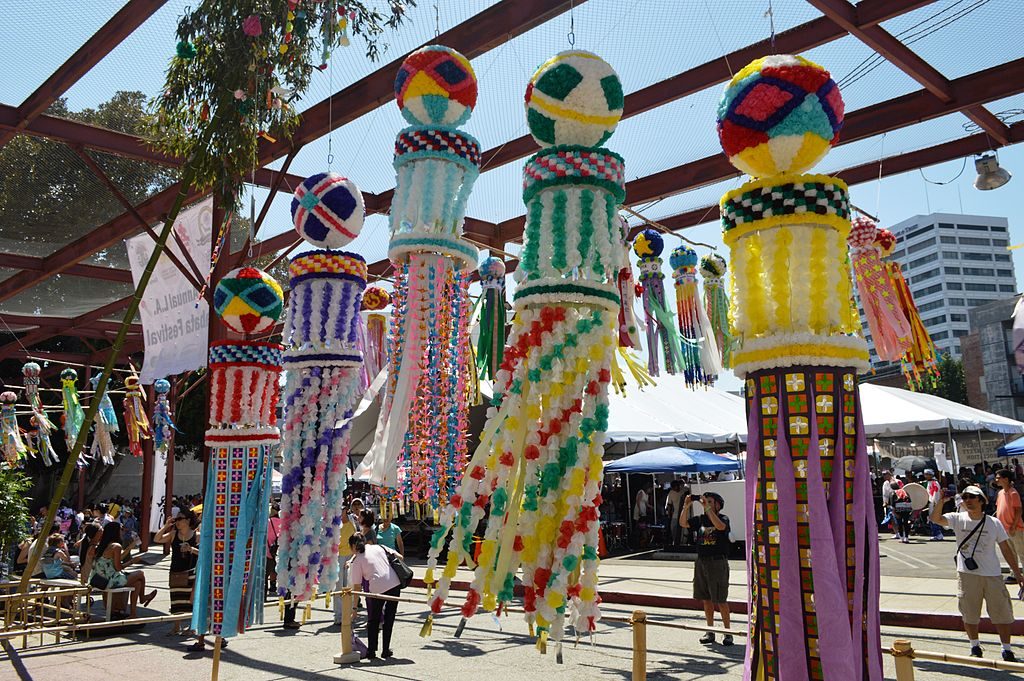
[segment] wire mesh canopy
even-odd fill
[[[520,113],[524,87],[538,63],[571,45],[599,53],[618,70],[626,96],[624,117],[610,146],[629,160],[626,204],[674,231],[715,221],[719,196],[739,183],[738,174],[723,155],[712,131],[723,82],[750,60],[771,53],[798,53],[827,67],[843,91],[847,113],[840,143],[819,169],[855,184],[1016,143],[1024,137],[1024,122],[1015,119],[1024,105],[1024,61],[1015,50],[1024,22],[1013,0],[774,0],[770,3],[683,3],[673,0],[437,0],[409,8],[408,21],[387,36],[387,50],[377,64],[366,59],[357,47],[336,52],[296,104],[304,116],[293,139],[264,143],[241,205],[267,206],[251,256],[264,264],[297,247],[288,212],[291,191],[305,176],[331,169],[354,179],[362,190],[369,215],[360,236],[349,247],[365,256],[373,275],[386,274],[387,215],[394,183],[392,160],[394,133],[405,125],[393,101],[392,82],[402,56],[421,45],[438,41],[468,55],[479,78],[479,100],[466,130],[481,141],[483,170],[468,205],[465,234],[485,248],[514,253],[522,233],[521,160],[536,149]],[[5,86],[0,94],[0,320],[0,361],[62,334],[108,339],[133,290],[123,240],[159,224],[177,192],[181,160],[161,156],[142,139],[145,103],[161,92],[167,61],[175,53],[175,28],[188,0],[134,0],[85,3],[59,0],[45,4],[20,3],[6,13],[0,49]],[[222,255],[234,267],[250,259],[243,232]],[[127,346],[133,353],[143,346],[136,328]]]

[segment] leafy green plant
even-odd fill
[[[194,186],[201,189],[213,188],[225,207],[237,208],[241,183],[258,165],[257,147],[261,139],[270,141],[291,134],[299,120],[295,102],[307,88],[314,70],[325,68],[333,49],[349,44],[349,32],[364,39],[366,57],[376,61],[385,47],[382,41],[386,28],[397,28],[404,20],[406,7],[415,5],[414,0],[388,0],[383,12],[360,0],[204,0],[182,17],[177,28],[178,47],[167,72],[164,92],[155,100],[150,124],[156,147],[165,153],[188,160],[195,173]]]
[[[26,494],[31,486],[29,478],[19,470],[0,468],[0,572],[7,572],[8,562],[12,548],[17,545],[27,534],[30,522],[30,514],[28,508]]]

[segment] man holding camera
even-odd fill
[[[698,498],[704,509],[704,515],[690,517],[691,504],[697,499],[695,495],[687,495],[679,519],[679,525],[687,524],[693,533],[697,549],[694,577],[694,597],[703,601],[707,626],[712,627],[716,607],[720,612],[724,628],[730,629],[730,613],[728,603],[729,571],[728,558],[730,547],[729,533],[730,527],[728,517],[721,512],[725,502],[721,496],[713,492],[707,492]],[[703,644],[715,643],[715,634],[708,631],[699,641]],[[733,636],[728,634],[723,637],[722,645],[727,646],[733,645]]]
[[[958,546],[955,559],[958,573],[958,604],[971,647],[970,656],[983,657],[978,633],[982,602],[985,602],[989,617],[996,628],[1002,644],[1002,660],[1012,662],[1017,661],[1011,647],[1011,628],[1014,618],[1010,596],[1001,577],[1001,568],[996,549],[997,545],[1011,567],[1017,581],[1024,589],[1024,576],[1014,560],[1014,556],[1006,531],[998,520],[984,513],[986,498],[980,486],[970,485],[961,492],[964,511],[942,514],[942,503],[933,504],[930,517],[932,523],[953,529]]]

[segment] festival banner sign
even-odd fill
[[[140,304],[140,315],[143,327],[145,355],[140,381],[144,384],[152,384],[155,380],[206,366],[208,337],[209,305],[205,299],[199,299],[197,290],[165,254],[161,255]],[[181,262],[187,265],[188,259],[183,256],[178,241],[186,248],[193,261],[201,267],[210,262],[212,241],[213,199],[208,199],[181,212],[173,229],[178,238],[168,240],[167,246]],[[155,246],[154,238],[146,233],[125,240],[133,279],[136,288]]]

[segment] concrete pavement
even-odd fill
[[[627,624],[602,622],[592,644],[568,636],[563,649],[564,664],[556,665],[553,645],[546,656],[538,654],[519,614],[502,617],[500,626],[490,614],[477,614],[458,640],[453,636],[459,617],[455,609],[436,619],[431,639],[418,637],[427,606],[401,603],[395,630],[395,659],[346,667],[335,666],[331,658],[340,648],[340,632],[320,600],[310,621],[296,632],[281,628],[276,607],[267,608],[267,623],[233,639],[221,658],[220,679],[227,681],[268,681],[280,679],[392,679],[465,681],[507,677],[514,668],[516,681],[563,679],[630,679],[632,666],[632,631]],[[169,635],[171,624],[153,624],[126,630],[92,634],[90,640],[36,648],[21,653],[21,659],[34,681],[104,681],[127,674],[148,681],[187,681],[210,678],[212,652],[189,653],[186,639]],[[912,611],[956,613],[955,578],[950,557],[954,548],[949,542],[890,546],[883,540],[883,609],[905,608]],[[648,680],[714,678],[729,681],[742,679],[743,637],[732,648],[700,645],[700,633],[652,626],[648,627]],[[647,592],[690,597],[693,563],[616,558],[602,563],[602,590]],[[889,646],[894,638],[910,638],[918,648],[954,653],[967,653],[963,633],[884,628],[882,644]],[[1007,672],[917,661],[916,680],[1008,679]],[[147,570],[147,581],[161,591],[146,615],[167,611],[166,570],[167,558]],[[696,612],[648,608],[649,620],[700,625],[704,619]],[[731,598],[743,599],[744,565],[734,560]],[[993,635],[982,636],[987,658],[998,657],[999,647]],[[604,613],[626,618],[633,608],[606,604]],[[5,656],[0,656],[0,679],[17,678]],[[886,656],[886,679],[896,678],[890,657]],[[914,570],[893,559],[896,546],[902,560],[917,566]],[[425,593],[411,588],[402,595],[424,598]],[[734,619],[734,628],[745,628],[745,617]],[[1016,603],[1018,615],[1024,620],[1024,604]]]

